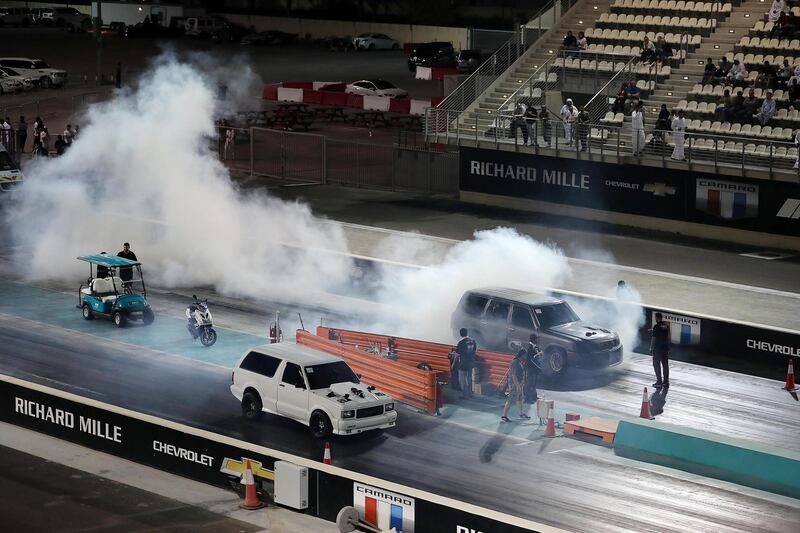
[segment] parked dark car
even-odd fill
[[[479,50],[461,50],[457,57],[457,67],[460,73],[471,73],[478,69],[492,54]]]
[[[461,327],[466,327],[480,348],[513,353],[526,344],[531,333],[538,333],[539,345],[544,354],[542,369],[547,376],[562,377],[570,367],[598,370],[621,363],[623,358],[623,347],[619,337],[614,331],[582,321],[566,301],[535,293],[505,288],[489,288],[466,291],[450,321],[455,335]]]
[[[124,37],[131,38],[153,38],[166,37],[170,36],[166,28],[159,24],[151,23],[138,23],[132,26],[127,26],[124,30]]]
[[[444,42],[431,42],[418,45],[411,53],[408,59],[408,67],[410,71],[414,72],[417,66],[428,67],[455,67],[457,64],[455,51],[452,44]]]

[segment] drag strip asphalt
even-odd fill
[[[599,456],[588,451],[596,446],[564,438],[553,440],[533,439],[530,446],[515,446],[520,440],[507,437],[510,427],[498,424],[495,435],[441,422],[438,418],[403,409],[398,427],[385,433],[334,439],[333,445],[334,463],[346,468],[526,518],[577,531],[742,531],[757,532],[794,531],[800,516],[800,508],[777,498],[731,485],[686,475],[677,471],[661,471],[616,457],[605,448]],[[311,437],[304,425],[268,415],[261,423],[246,423],[240,415],[238,402],[229,393],[230,373],[228,369],[96,337],[27,320],[18,321],[7,315],[0,317],[0,372],[132,409],[317,460],[322,457],[322,444]]]

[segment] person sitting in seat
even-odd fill
[[[578,42],[576,38],[573,34],[572,31],[568,31],[563,41],[562,46],[562,50],[574,50],[577,48]]]
[[[755,117],[760,123],[763,126],[767,125],[772,118],[776,113],[776,101],[773,99],[771,90],[766,92],[766,97],[763,102],[759,112]]]
[[[702,84],[710,84],[715,76],[717,69],[713,62],[712,58],[709,57],[706,64],[704,68],[704,72],[702,80]]]
[[[655,58],[655,52],[656,54],[655,46],[646,35],[642,45],[641,57],[640,55],[642,61],[652,62]]]
[[[726,77],[727,81],[732,84],[741,84],[747,79],[748,73],[744,65],[740,63],[739,59],[735,59]]]
[[[732,64],[728,61],[726,56],[722,56],[717,69],[715,76],[720,78],[727,77],[730,71]]]

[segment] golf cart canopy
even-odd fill
[[[130,267],[140,265],[140,262],[131,260],[116,256],[101,255],[96,255],[79,256],[77,259],[93,264],[104,266],[108,268]]]

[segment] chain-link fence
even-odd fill
[[[435,151],[411,144],[381,145],[353,141],[329,139],[322,135],[280,131],[260,128],[241,129],[221,127],[215,143],[221,159],[231,170],[290,181],[391,190],[457,195],[459,180],[458,154],[453,152]]]

